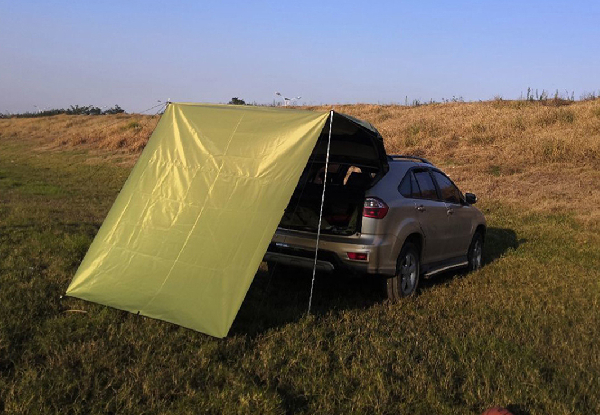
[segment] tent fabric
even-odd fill
[[[167,108],[100,229],[67,290],[67,295],[167,321],[217,337],[226,336],[264,255],[307,161],[328,118],[329,112],[243,106],[172,103]]]

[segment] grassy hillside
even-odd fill
[[[313,304],[315,316],[305,317],[311,277],[304,274],[277,278],[260,269],[227,339],[217,340],[186,329],[71,298],[60,298],[158,119],[136,115],[56,117],[0,120],[0,413],[20,414],[39,413],[269,413],[357,413],[476,414],[493,405],[507,405],[517,414],[600,414],[600,190],[600,100],[560,106],[505,101],[430,105],[421,107],[355,105],[335,109],[371,121],[384,135],[389,152],[421,154],[446,169],[463,190],[475,190],[489,225],[484,268],[468,275],[445,275],[425,282],[416,300],[394,303],[384,301],[374,281],[318,277]]]
[[[390,153],[421,155],[444,168],[465,189],[469,189],[486,198],[501,199],[505,202],[526,204],[528,208],[545,211],[567,210],[595,226],[600,225],[600,192],[594,192],[600,179],[600,99],[580,102],[564,101],[510,101],[498,100],[489,102],[433,104],[416,107],[368,105],[354,105],[334,106],[336,110],[368,121],[377,127],[385,139],[386,150]],[[143,148],[158,121],[158,116],[120,114],[104,116],[60,116],[24,119],[0,119],[0,137],[37,142],[49,149],[72,148],[102,150],[98,155],[105,159],[119,155],[119,159],[131,165]],[[309,109],[327,110],[332,107],[309,107]]]

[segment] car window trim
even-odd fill
[[[418,181],[417,181],[413,171],[410,171],[411,178],[410,176],[411,182],[411,197],[414,193],[412,188],[413,180],[417,188],[419,196],[420,195],[422,195],[422,192],[419,184]],[[421,197],[417,197],[419,198],[414,198],[412,199],[424,200],[428,200],[430,199],[425,199]]]

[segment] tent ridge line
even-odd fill
[[[310,315],[314,287],[314,283],[316,274],[316,269],[318,252],[321,229],[322,219],[326,188],[328,167],[329,163],[330,152],[330,148],[332,133],[332,127],[334,111],[332,109],[330,112],[330,124],[329,129],[327,150],[326,155],[324,176],[323,183],[323,188],[320,208],[319,221],[317,231],[317,235],[315,247],[315,255],[314,260],[312,277],[310,294],[308,307],[307,314]]]

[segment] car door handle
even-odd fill
[[[424,212],[426,210],[424,206],[422,205],[418,205],[414,207],[420,212]]]
[[[447,214],[450,215],[452,215],[454,213],[454,209],[450,208],[447,209]]]

